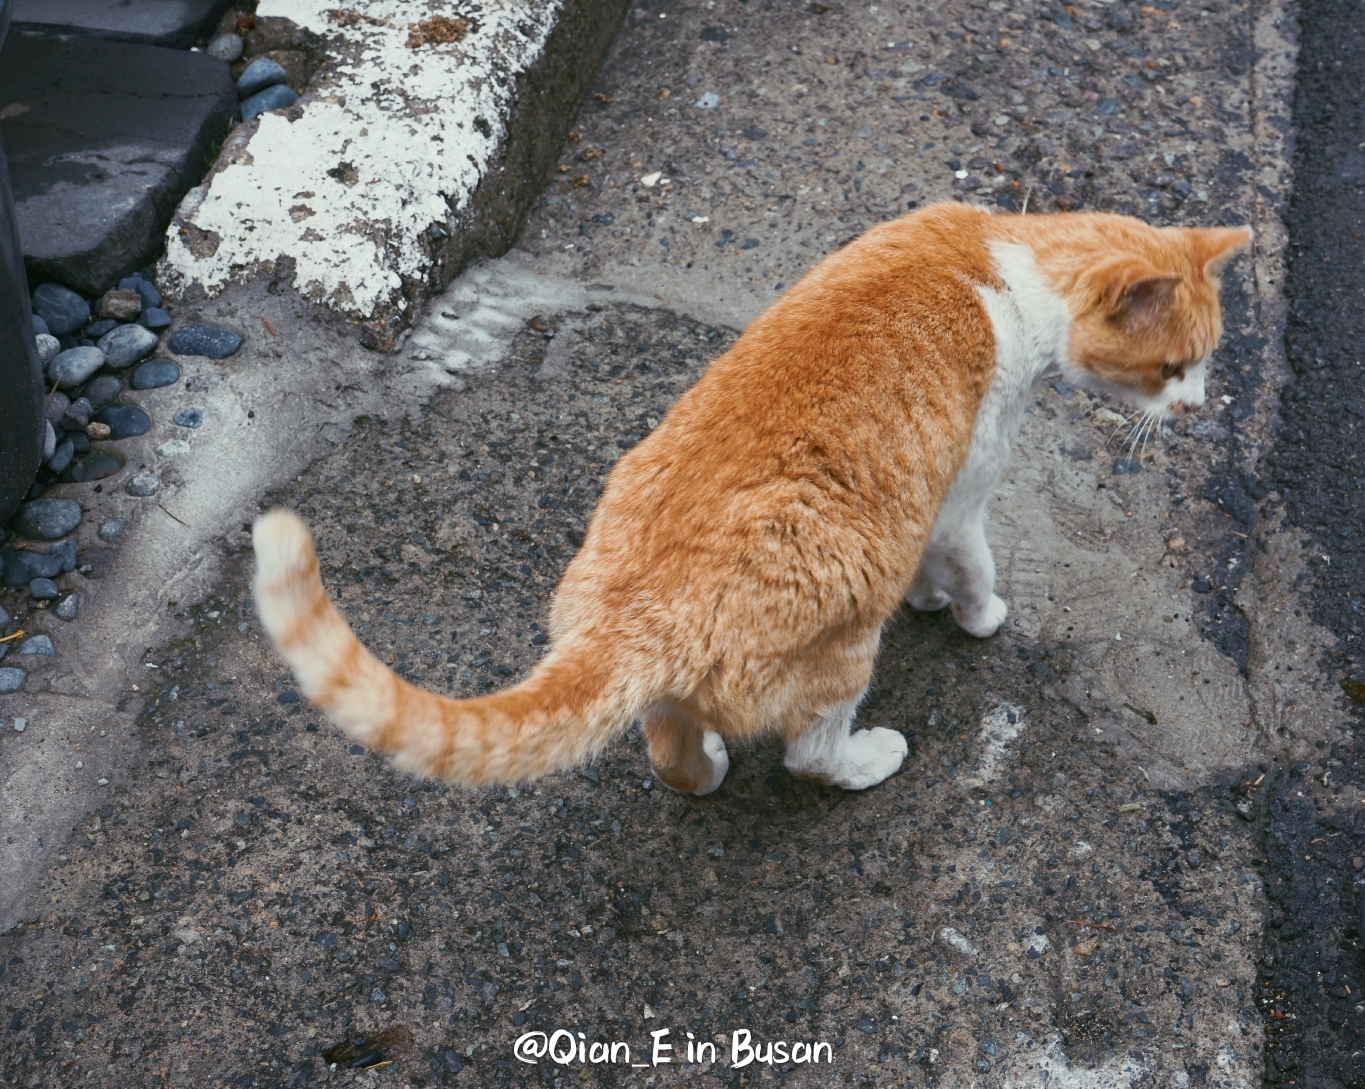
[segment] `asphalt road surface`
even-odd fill
[[[1348,77],[1360,17],[1346,5],[1305,5],[1305,57],[1326,57],[1298,99],[1302,178],[1293,208],[1292,383],[1279,360],[1273,188],[1276,86],[1262,67],[1274,37],[1241,3],[935,4],[896,7],[654,0],[635,5],[516,252],[451,288],[388,369],[446,367],[458,376],[444,393],[402,421],[362,417],[330,453],[261,505],[288,504],[315,528],[326,583],[364,642],[415,682],[466,696],[513,682],[542,654],[545,608],[611,467],[763,306],[825,254],[880,220],[953,195],[1010,210],[1112,209],[1164,223],[1254,223],[1267,241],[1227,272],[1227,336],[1211,371],[1209,411],[1127,456],[1114,437],[1122,405],[1062,384],[1040,386],[990,530],[1012,618],[992,641],[969,639],[945,615],[897,614],[861,722],[901,729],[912,746],[904,771],[873,791],[850,795],[790,779],[774,744],[736,753],[725,787],[705,800],[670,794],[653,781],[636,735],[591,767],[515,790],[459,792],[407,779],[351,746],[304,705],[252,617],[243,517],[222,533],[223,580],[208,600],[166,603],[182,626],[124,698],[135,768],[111,776],[109,802],[74,830],[1,947],[0,1069],[13,1085],[519,1085],[784,1084],[1210,1086],[1351,1084],[1361,978],[1354,905],[1354,811],[1363,793],[1339,679],[1350,671],[1355,611],[1341,603],[1349,472],[1308,473],[1329,456],[1350,465],[1353,385],[1340,275],[1360,242],[1343,226],[1360,101],[1334,82]],[[516,1055],[518,1036],[561,1031],[559,1057]],[[44,745],[45,723],[34,721],[22,743]],[[277,407],[262,398],[253,411],[263,429]]]

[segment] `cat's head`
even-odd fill
[[[1155,228],[1116,217],[1096,217],[1095,227],[1105,235],[1100,253],[1074,281],[1069,363],[1086,377],[1124,393],[1145,411],[1163,417],[1197,411],[1205,401],[1205,367],[1222,334],[1219,274],[1229,259],[1252,240],[1250,228]]]

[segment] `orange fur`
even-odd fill
[[[767,311],[613,470],[583,543],[555,594],[550,620],[553,650],[520,685],[493,695],[463,701],[421,691],[394,675],[362,648],[325,596],[307,531],[293,515],[277,510],[258,520],[256,593],[261,617],[309,696],[359,741],[395,756],[399,767],[469,785],[523,781],[585,760],[640,717],[660,779],[683,791],[712,789],[713,759],[702,750],[707,730],[739,742],[775,732],[792,743],[863,693],[873,668],[881,629],[911,586],[940,506],[968,452],[977,413],[995,374],[998,345],[980,290],[1001,287],[992,246],[1022,243],[1071,316],[1069,362],[1098,379],[1148,397],[1161,387],[1163,368],[1198,364],[1220,336],[1217,271],[1248,232],[1160,229],[1110,215],[1001,216],[946,203],[880,226],[824,261]]]

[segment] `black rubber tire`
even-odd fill
[[[42,371],[36,348],[29,292],[3,144],[0,142],[0,525],[7,521],[28,490],[41,463],[44,437],[43,415],[44,391]],[[10,0],[0,0],[0,47],[8,30],[11,12]]]

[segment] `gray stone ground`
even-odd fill
[[[1280,138],[1293,29],[1273,5],[930,5],[865,8],[749,2],[636,5],[518,250],[457,280],[395,357],[368,357],[264,283],[202,305],[202,318],[249,324],[263,313],[283,332],[216,370],[225,438],[210,434],[162,499],[191,528],[178,539],[144,519],[137,545],[195,569],[167,585],[109,591],[140,619],[137,676],[112,655],[101,677],[124,685],[120,717],[96,716],[77,734],[60,719],[80,684],[56,662],[32,678],[36,710],[24,735],[3,734],[5,763],[44,747],[58,784],[100,799],[28,892],[4,943],[2,1065],[14,1085],[526,1084],[748,1084],[763,1062],[731,1070],[734,1040],[829,1041],[834,1067],[773,1064],[779,1082],[1020,1086],[1251,1085],[1261,1078],[1262,1026],[1254,967],[1264,906],[1246,791],[1273,759],[1298,758],[1340,731],[1338,699],[1315,670],[1325,637],[1296,614],[1296,542],[1267,528],[1253,543],[1228,532],[1229,481],[1255,457],[1277,383]],[[510,683],[534,662],[547,603],[615,456],[641,436],[754,313],[823,254],[885,216],[967,190],[1034,211],[1070,206],[1127,209],[1166,223],[1253,222],[1262,243],[1228,273],[1228,329],[1205,420],[1147,446],[1139,473],[1115,476],[1114,403],[1043,385],[996,509],[993,534],[1011,620],[994,640],[972,641],[943,617],[902,612],[891,624],[863,723],[903,729],[912,749],[902,773],[867,794],[843,794],[789,779],[773,745],[737,753],[726,785],[706,800],[673,796],[652,782],[639,738],[629,737],[595,766],[514,791],[456,792],[406,779],[351,746],[303,705],[251,616],[246,523],[260,506],[290,504],[316,529],[325,579],[364,642],[417,682],[463,695]],[[531,1030],[627,1042],[637,1064],[664,1027],[678,1061],[666,1067],[518,1062],[512,1041]],[[717,1061],[686,1067],[686,1033],[717,1043]],[[98,793],[71,767],[81,754],[112,781]]]

